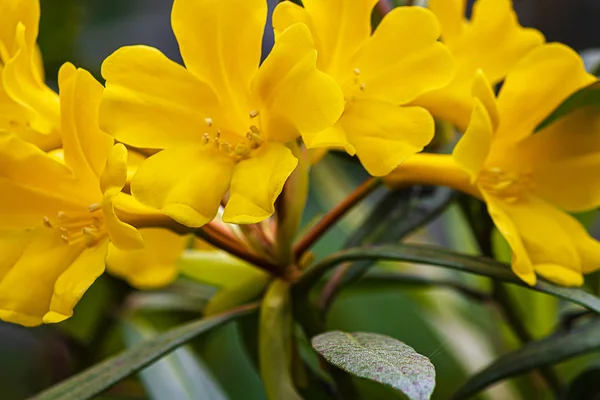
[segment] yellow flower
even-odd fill
[[[387,178],[392,186],[416,181],[447,185],[480,197],[486,202],[493,221],[513,251],[512,268],[519,277],[532,286],[536,283],[536,274],[563,285],[578,286],[583,283],[583,274],[600,269],[600,243],[590,237],[583,226],[565,211],[583,211],[600,206],[600,116],[594,108],[584,108],[535,133],[536,127],[569,95],[597,79],[585,71],[583,63],[576,53],[561,44],[549,44],[532,51],[519,62],[508,75],[497,99],[483,74],[479,73],[473,84],[474,107],[468,128],[451,156],[430,154],[416,155]]]
[[[38,0],[3,0],[0,4],[0,129],[13,132],[44,150],[51,150],[60,147],[60,107],[58,95],[44,84],[42,63],[40,53],[35,44],[38,32],[38,25],[40,13]]]
[[[28,326],[61,321],[71,316],[75,305],[87,289],[104,270],[107,251],[113,246],[119,249],[140,249],[143,245],[142,234],[133,227],[119,220],[115,206],[118,205],[128,213],[142,213],[147,211],[131,206],[130,196],[121,193],[127,174],[127,151],[121,143],[113,147],[113,139],[99,129],[97,121],[99,104],[103,88],[90,74],[65,63],[59,74],[61,116],[64,151],[57,154],[50,154],[23,140],[11,132],[0,131],[0,235],[0,319]]]
[[[520,26],[512,6],[512,0],[476,0],[470,21],[465,20],[466,0],[429,0],[428,6],[440,21],[443,42],[452,53],[456,60],[456,74],[450,84],[438,90],[425,94],[414,101],[413,104],[425,107],[437,118],[450,121],[463,131],[468,124],[473,106],[473,98],[471,94],[471,83],[477,71],[481,69],[493,85],[499,83],[516,63],[529,52],[544,43],[544,36],[536,30]]]
[[[107,82],[100,113],[102,127],[120,141],[141,148],[164,149],[141,164],[131,184],[132,194],[143,203],[160,210],[179,222],[191,227],[199,227],[213,219],[226,192],[230,192],[223,216],[224,221],[235,223],[254,223],[269,217],[274,211],[274,202],[288,177],[297,165],[297,160],[283,143],[296,139],[300,133],[315,132],[332,125],[342,112],[343,97],[334,80],[316,69],[316,53],[309,30],[302,24],[295,24],[280,35],[272,51],[259,68],[262,36],[267,14],[266,0],[175,0],[172,12],[172,24],[186,68],[169,60],[156,49],[143,46],[123,47],[107,58],[102,67],[102,73]]]
[[[386,175],[408,157],[421,150],[433,138],[434,124],[431,115],[423,108],[405,106],[421,95],[446,85],[452,77],[454,63],[448,50],[437,40],[440,34],[439,25],[434,15],[429,10],[418,7],[399,7],[387,14],[380,23],[375,32],[371,34],[371,13],[378,0],[349,0],[333,1],[305,0],[303,8],[289,1],[282,2],[277,7],[273,16],[275,31],[280,32],[295,22],[304,22],[311,29],[319,54],[318,67],[335,79],[344,92],[346,103],[343,115],[333,127],[319,132],[307,132],[302,135],[309,148],[342,147],[351,155],[356,154],[369,173],[376,176]]]

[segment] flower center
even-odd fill
[[[507,202],[512,203],[520,199],[524,193],[531,190],[533,185],[530,172],[519,173],[509,172],[496,167],[491,168],[487,168],[480,172],[477,182],[484,191]]]
[[[249,125],[245,135],[224,135],[220,129],[214,125],[212,118],[204,118],[208,129],[202,136],[201,143],[206,146],[212,146],[216,149],[238,160],[249,157],[252,151],[259,148],[264,141],[257,123]],[[251,121],[259,117],[259,110],[253,110],[249,112],[249,117]]]
[[[88,248],[93,246],[108,236],[108,233],[104,226],[100,204],[95,203],[89,206],[87,212],[69,211],[70,212],[59,211],[54,218],[44,217],[43,220],[44,226],[59,230],[61,234],[61,238],[66,242],[71,244],[83,240]]]

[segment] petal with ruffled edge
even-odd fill
[[[438,41],[440,30],[438,22],[431,11],[420,7],[398,7],[386,15],[371,37],[358,52],[348,70],[349,76],[347,80],[351,83],[355,81],[353,90],[344,89],[347,96],[377,99],[397,105],[406,104],[424,93],[437,89],[449,83],[454,74],[454,60],[447,48]]]
[[[47,86],[39,75],[34,56],[35,49],[27,44],[26,37],[26,27],[20,22],[17,27],[16,40],[18,50],[12,58],[7,61],[2,72],[3,87],[9,97],[16,102],[27,109],[28,123],[33,130],[41,134],[51,135],[52,140],[46,139],[50,142],[54,141],[55,147],[60,147],[60,108],[58,95]]]
[[[313,133],[304,133],[302,136],[304,142],[309,149],[327,148],[342,148],[350,155],[356,155],[356,148],[349,142],[346,132],[342,124],[341,117],[336,124],[322,131]]]
[[[373,100],[358,100],[348,104],[340,122],[347,136],[348,140],[356,150],[356,153],[366,170],[373,176],[383,176],[388,174],[408,157],[422,150],[433,138],[434,130],[434,120],[426,110],[419,107],[397,107],[384,102]]]
[[[468,172],[471,178],[471,183],[475,181],[485,162],[490,150],[494,131],[490,117],[485,107],[479,99],[475,99],[475,104],[469,125],[464,134],[454,148],[452,155],[457,164],[461,166],[464,170]]]
[[[87,249],[82,240],[72,244],[66,243],[57,229],[39,228],[33,231],[19,232],[0,238],[0,246],[3,254],[9,254],[0,261],[0,319],[28,326],[34,326],[46,322],[59,322],[71,316],[73,308],[86,290],[103,271],[107,240]]]
[[[501,118],[501,124],[495,140],[515,143],[531,135],[537,126],[546,117],[572,93],[596,80],[594,76],[586,72],[583,62],[576,52],[562,44],[554,43],[539,47],[531,52],[515,66],[507,77],[498,97],[498,107]]]
[[[282,31],[289,26],[297,22],[307,23],[315,39],[319,53],[319,68],[326,72],[341,82],[342,77],[351,70],[350,61],[360,47],[371,34],[371,13],[378,0],[360,0],[351,2],[343,1],[319,1],[309,0],[304,2],[304,12],[299,11],[299,7],[293,7],[290,2],[281,2],[274,11],[273,23],[276,30]]]
[[[267,2],[263,0],[174,0],[171,18],[173,30],[177,39],[182,57],[187,68],[203,81],[207,82],[218,96],[221,103],[233,109],[239,108],[245,116],[249,110],[246,103],[251,80],[258,68],[261,56],[262,38],[267,17]]]
[[[34,48],[38,33],[38,25],[40,17],[40,7],[39,0],[5,0],[0,3],[0,15],[2,19],[2,24],[0,24],[0,63],[5,63],[18,51],[19,45],[17,44],[16,33],[18,24],[21,23],[27,28],[24,37],[24,41],[28,48]]]
[[[178,222],[190,227],[199,227],[211,221],[217,213],[220,203],[230,184],[235,162],[232,158],[208,144],[206,146],[178,148],[164,150],[150,157],[141,164],[131,183],[131,190],[134,197],[143,204],[158,209]]]
[[[583,226],[574,218],[542,200],[533,196],[526,196],[513,203],[501,202],[497,200],[492,205],[497,215],[501,208],[505,218],[511,220],[515,229],[507,233],[514,238],[512,243],[500,227],[497,217],[490,210],[490,214],[505,237],[508,241],[516,255],[524,250],[534,270],[541,275],[559,284],[567,286],[580,286],[583,282],[582,274],[596,270],[600,267],[600,243],[590,237]],[[513,245],[515,234],[519,237],[522,244],[522,248]],[[490,207],[490,197],[485,197]]]
[[[106,80],[106,87],[104,91],[100,108],[100,125],[103,130],[125,143],[142,148],[165,148],[180,145],[198,144],[203,134],[202,128],[206,126],[205,118],[219,119],[215,112],[218,105],[217,98],[208,85],[201,81],[181,66],[170,60],[159,51],[148,46],[130,46],[121,48],[108,57],[102,65],[102,75]]]
[[[72,316],[74,308],[83,295],[93,283],[105,271],[105,261],[108,249],[109,241],[103,240],[95,245],[84,249],[81,253],[58,278],[54,286],[54,292],[50,302],[49,311],[43,316],[43,323],[58,323]]]
[[[519,231],[511,216],[504,209],[504,203],[500,200],[488,195],[482,191],[483,196],[487,206],[489,214],[498,230],[508,243],[512,251],[512,261],[511,266],[514,273],[521,279],[528,284],[532,286],[536,284],[537,280],[532,263]]]
[[[428,108],[437,118],[453,122],[462,132],[466,128],[471,114],[473,103],[471,93],[471,82],[477,70],[482,69],[492,84],[498,83],[521,58],[544,42],[544,35],[533,29],[523,28],[519,25],[510,0],[478,0],[475,4],[471,21],[467,22],[464,18],[464,0],[431,0],[428,5],[440,18],[443,30],[448,29],[454,32],[450,37],[442,32],[443,40],[456,59],[456,75],[448,86],[424,95],[417,99],[414,104]],[[459,6],[463,12],[457,16]]]
[[[597,108],[592,106],[578,110],[560,119],[541,131],[530,136],[519,143],[513,153],[514,163],[530,166],[532,173],[533,189],[536,194],[563,209],[570,211],[583,211],[600,206],[600,181],[598,177],[600,173],[600,115]]]
[[[116,247],[126,250],[131,250],[143,248],[144,244],[141,234],[135,227],[120,220],[116,214],[114,204],[114,199],[118,196],[125,184],[127,177],[127,150],[124,145],[119,143],[112,148],[108,156],[105,167],[100,179],[100,185],[103,195],[102,206],[102,210],[105,226],[109,233],[112,242]]]
[[[168,230],[155,228],[140,229],[145,245],[144,249],[132,251],[124,251],[112,245],[109,246],[106,262],[108,272],[124,279],[133,286],[140,289],[150,289],[159,288],[169,284],[178,276],[177,262],[189,241],[189,237],[178,235]]]
[[[317,132],[334,124],[344,110],[344,99],[343,94],[337,83],[331,77],[316,69],[317,55],[310,32],[304,24],[294,24],[281,34],[269,55],[261,67],[252,83],[252,94],[258,98],[260,105],[261,128],[265,131],[268,139],[286,142],[294,139],[302,132]]]
[[[235,167],[231,183],[230,196],[224,211],[223,220],[230,223],[243,224],[257,223],[271,216],[274,211],[274,203],[281,192],[286,181],[298,164],[298,160],[287,147],[278,143],[266,143],[247,159],[239,162]]]
[[[90,73],[82,69],[76,69],[71,63],[66,63],[61,68],[59,72],[60,101],[61,109],[61,123],[63,139],[64,161],[78,179],[82,187],[82,191],[100,194],[98,185],[98,181],[103,170],[109,153],[114,143],[114,139],[100,130],[98,123],[98,111],[103,90],[102,85],[93,78]]]

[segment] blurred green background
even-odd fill
[[[0,323],[0,399],[23,399],[89,365],[166,327],[199,315],[202,304],[214,291],[182,279],[166,292],[178,301],[178,312],[165,311],[166,298],[156,293],[135,293],[124,283],[107,275],[98,280],[77,307],[74,318],[62,324],[29,329]],[[419,288],[362,280],[343,290],[332,306],[328,322],[329,329],[379,332],[400,339],[431,359],[436,367],[438,380],[434,399],[445,399],[472,374],[487,365],[496,356],[516,346],[517,342],[501,320],[499,313],[484,304],[476,303],[445,288]],[[170,26],[170,0],[41,0],[42,14],[39,42],[44,58],[47,79],[54,88],[58,69],[66,60],[89,70],[98,78],[102,60],[121,45],[147,44],[158,48],[173,60],[181,61]],[[168,360],[149,369],[139,378],[131,378],[106,393],[105,399],[184,398],[200,389],[192,387],[172,398],[184,384],[186,375],[218,378],[211,390],[232,399],[265,399],[257,373],[255,356],[246,343],[256,339],[256,317],[248,317],[203,336]],[[523,24],[541,29],[551,41],[562,41],[583,52],[591,66],[600,56],[595,49],[600,47],[600,0],[514,0]],[[367,176],[347,157],[331,153],[312,172],[310,201],[305,218],[307,222],[327,211]],[[454,203],[429,225],[409,238],[414,242],[441,244],[460,251],[478,253],[478,247],[459,206]],[[564,306],[553,298],[511,287],[518,311],[535,338],[552,331]],[[481,399],[549,398],[538,375],[529,374],[497,386],[481,395]],[[315,252],[319,258],[338,248],[363,221],[370,207],[368,202],[354,211],[332,232],[317,244]],[[382,265],[432,276],[459,280],[485,288],[490,281],[430,267]],[[560,365],[561,379],[567,382],[593,361],[593,356]],[[359,382],[366,399],[388,399],[398,396],[375,385]],[[268,28],[263,45],[265,55],[272,45],[272,34]],[[506,257],[507,253],[501,241],[495,240],[496,254]],[[372,204],[385,193],[379,193],[370,200]],[[595,213],[587,217],[593,225]]]

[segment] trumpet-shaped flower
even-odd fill
[[[433,138],[434,126],[432,117],[424,108],[405,106],[425,93],[446,86],[452,77],[454,63],[448,50],[438,40],[440,29],[435,17],[429,10],[418,7],[398,7],[385,16],[373,34],[371,34],[371,13],[378,0],[341,0],[331,1],[305,0],[303,8],[289,1],[282,2],[276,8],[273,18],[276,32],[281,32],[293,23],[304,22],[311,29],[319,54],[318,67],[334,78],[344,92],[346,103],[343,115],[334,126],[321,131],[304,133],[303,138],[309,148],[342,147],[351,155],[356,154],[370,174],[378,176],[386,175],[408,157],[421,150]]]
[[[113,147],[113,138],[99,130],[97,122],[102,86],[87,72],[65,63],[59,74],[61,127],[64,149],[58,154],[47,153],[11,132],[0,131],[0,231],[0,319],[29,326],[62,321],[71,316],[75,305],[87,289],[104,270],[107,252],[143,248],[143,235],[132,226],[121,221],[117,216],[116,205],[130,213],[143,213],[148,211],[132,205],[129,196],[121,193],[127,177],[127,151],[121,143]],[[113,257],[112,263],[119,269],[119,257]],[[120,250],[109,250],[113,246]]]
[[[36,46],[40,13],[39,0],[5,0],[0,3],[0,129],[13,132],[28,141],[45,150],[57,149],[61,145],[60,130],[60,107],[58,95],[44,83],[43,70],[40,53]]]
[[[471,83],[477,71],[481,69],[493,85],[499,83],[516,63],[529,52],[544,43],[544,36],[538,30],[521,27],[512,6],[512,0],[477,0],[474,5],[471,20],[465,20],[466,0],[429,0],[428,6],[440,21],[443,41],[456,59],[456,73],[453,79],[447,86],[423,95],[412,103],[427,108],[435,117],[452,122],[463,132],[468,124],[473,106],[473,97],[471,93]]]
[[[600,117],[595,110],[584,108],[537,132],[536,127],[563,101],[572,93],[596,80],[592,75],[586,73],[581,59],[571,49],[559,44],[549,44],[532,51],[520,61],[508,75],[497,99],[483,74],[479,73],[473,84],[475,104],[467,130],[451,156],[425,154],[416,156],[403,172],[401,167],[387,178],[391,184],[416,180],[448,185],[475,195],[483,199],[496,226],[513,251],[512,268],[519,277],[532,286],[536,283],[536,274],[563,285],[576,286],[583,284],[582,275],[600,269],[600,243],[590,237],[583,226],[573,217],[565,212],[588,210],[600,205]]]
[[[342,112],[344,96],[331,78],[316,69],[316,53],[309,30],[302,24],[295,24],[281,33],[271,52],[259,68],[262,36],[267,14],[266,0],[174,0],[172,14],[172,24],[186,68],[174,63],[153,47],[138,46],[122,47],[106,59],[102,67],[102,73],[107,82],[100,113],[102,127],[120,141],[138,147],[162,150],[142,163],[131,184],[132,194],[143,203],[160,210],[182,224],[197,228],[213,219],[225,194],[230,191],[222,219],[235,223],[254,223],[269,217],[274,211],[274,203],[288,177],[297,165],[297,160],[284,143],[296,139],[300,133],[316,132],[333,124]]]

